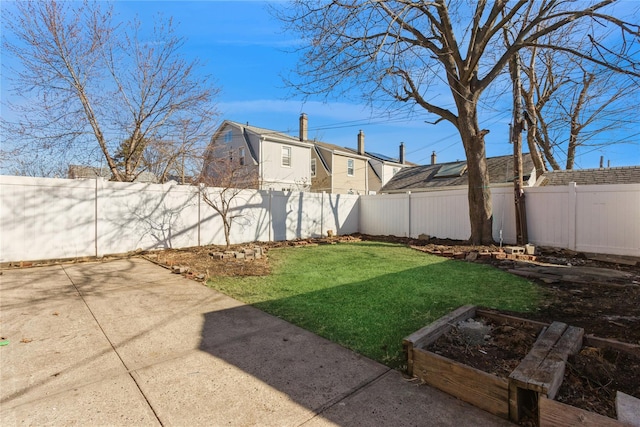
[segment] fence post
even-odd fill
[[[197,246],[201,246],[201,208],[202,192],[204,187],[204,183],[199,183],[198,186],[198,207],[197,228]]]
[[[411,191],[407,191],[407,220],[408,218],[407,228],[408,232],[407,233],[407,237],[411,238]]]
[[[321,214],[320,223],[321,221],[320,228],[320,238],[324,237],[324,209],[325,191],[322,191],[321,196]]]
[[[269,189],[269,194],[268,215],[268,228],[269,232],[268,237],[268,241],[272,242],[272,189]]]
[[[95,255],[97,259],[99,253],[98,248],[98,183],[99,177],[96,177],[95,181],[94,204],[94,243]]]
[[[577,193],[576,189],[577,185],[575,182],[571,182],[570,181],[568,191],[568,249],[575,251],[576,249],[576,240],[577,232],[576,228],[577,216]]]

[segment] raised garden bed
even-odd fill
[[[426,383],[484,410],[506,419],[510,419],[510,382],[508,377],[511,372],[528,353],[538,334],[547,325],[515,317],[478,309],[474,306],[463,306],[407,337],[403,342],[404,349],[407,355],[409,375],[416,376]],[[465,338],[457,338],[459,325],[470,319],[482,322],[494,330],[504,333],[520,333],[523,339],[518,348],[505,348],[499,345],[487,346],[470,342]],[[447,341],[458,341],[454,347],[466,347],[471,352],[477,352],[477,357],[465,358],[465,360],[477,360],[476,367],[450,359],[455,356],[449,352],[451,346],[447,346]],[[480,364],[490,351],[494,359],[508,354],[502,369],[491,369],[491,372],[486,372],[487,367]],[[494,339],[492,344],[500,344]]]
[[[626,425],[614,419],[615,413],[600,414],[575,406],[576,402],[566,398],[567,381],[575,381],[576,372],[573,365],[584,348],[601,351],[593,347],[600,347],[640,360],[640,346],[584,335],[584,330],[555,321],[549,325],[470,306],[463,306],[406,338],[403,343],[407,357],[409,374],[464,401],[503,418],[529,425],[552,425],[577,423],[581,425]],[[637,398],[624,394],[633,405],[637,405]],[[628,393],[638,394],[633,386],[624,390]],[[569,405],[553,400],[557,395]],[[569,358],[569,368],[565,369]]]

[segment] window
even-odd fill
[[[225,143],[229,143],[232,142],[233,137],[233,133],[232,130],[230,130],[226,132],[224,136],[224,141]]]
[[[282,166],[286,167],[290,167],[291,165],[291,147],[288,147],[284,146],[286,147],[282,147],[282,160],[281,162]]]
[[[352,159],[348,159],[347,164],[347,175],[350,176],[354,176],[354,160]]]
[[[399,168],[395,167],[392,170],[392,176],[394,176],[399,170]]]
[[[312,159],[311,160],[311,177],[315,177],[316,175],[316,159],[314,158]]]
[[[239,164],[242,166],[246,165],[245,164],[245,149],[243,148],[239,148]]]

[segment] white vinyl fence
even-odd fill
[[[118,183],[101,180],[75,180],[0,176],[0,262],[7,262],[106,255],[142,249],[176,248],[225,243],[221,217],[202,200],[201,190],[215,196],[217,189],[167,184]],[[363,196],[317,193],[244,190],[238,196],[233,207],[232,243],[291,240],[298,238],[326,236],[329,229],[340,235],[355,233],[417,237],[422,233],[436,237],[465,240],[470,234],[468,205],[466,189],[422,193]],[[525,189],[529,242],[536,245],[560,247],[586,252],[640,256],[640,184],[583,186],[573,186],[529,188]],[[512,188],[492,188],[494,222],[493,235],[495,240],[507,244],[515,243],[515,218]]]
[[[575,186],[572,182],[569,186],[525,188],[529,244],[571,249],[575,251],[635,256],[640,256],[640,184]],[[364,234],[403,236],[417,238],[421,233],[434,237],[465,240],[470,236],[469,211],[466,189],[454,190],[368,196],[361,196],[359,231]],[[508,187],[492,188],[493,214],[493,235],[495,242],[514,243],[516,239],[513,189]]]
[[[213,198],[219,189],[167,184],[119,183],[102,180],[77,180],[0,176],[0,262],[81,257],[130,252],[137,249],[177,248],[212,244],[225,245],[224,232],[220,215],[202,200],[200,191],[208,191]],[[359,199],[354,195],[245,190],[235,198],[232,213],[235,218],[231,230],[231,243],[296,239],[326,235],[328,230],[342,235],[358,232]]]

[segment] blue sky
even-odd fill
[[[285,87],[281,76],[289,73],[295,67],[297,56],[287,51],[300,42],[292,36],[281,32],[280,24],[268,13],[265,2],[246,1],[117,1],[114,9],[125,22],[137,14],[144,23],[151,23],[155,13],[160,12],[166,17],[173,16],[179,31],[186,39],[185,50],[181,53],[188,58],[198,57],[206,64],[204,72],[212,74],[222,90],[218,105],[222,120],[227,119],[297,135],[299,114],[305,112],[309,119],[309,137],[339,145],[355,148],[358,130],[365,131],[367,151],[397,156],[400,141],[405,143],[408,161],[421,164],[429,162],[432,151],[436,151],[439,163],[464,159],[462,144],[454,127],[444,121],[434,126],[424,122],[436,118],[422,113],[412,118],[389,118],[371,111],[368,107],[348,99],[325,103],[320,100],[303,102]],[[512,154],[512,146],[508,142],[508,125],[511,117],[510,102],[482,102],[480,114],[481,126],[492,131],[486,136],[487,156]],[[640,136],[637,129],[635,136],[621,135],[633,142],[598,149],[588,148],[585,153],[578,153],[576,168],[598,167],[601,154],[613,166],[640,165]],[[10,96],[3,76],[2,97]]]

